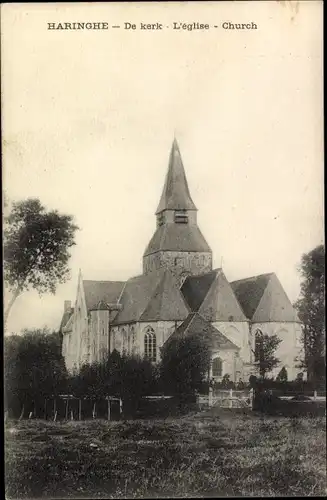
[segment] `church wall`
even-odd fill
[[[111,345],[110,350],[117,349],[121,354],[124,349],[126,353],[144,356],[144,337],[147,327],[151,327],[154,331],[156,335],[157,355],[157,360],[160,360],[160,349],[164,343],[178,326],[183,322],[181,321],[160,321],[156,322],[144,322],[122,325],[116,325],[112,327],[110,332],[111,338]]]
[[[69,371],[73,370],[74,368],[79,369],[81,365],[89,361],[89,334],[87,310],[84,297],[84,292],[81,277],[78,284],[77,295],[75,303],[73,324],[71,333],[64,334],[65,342],[65,352],[63,351],[66,366]]]
[[[219,351],[213,351],[212,356],[212,360],[219,357],[222,361],[222,376],[212,376],[218,382],[222,380],[224,375],[228,374],[230,377],[230,381],[237,382],[241,377],[241,373],[239,363],[235,351],[229,350],[223,350]]]
[[[148,273],[155,269],[163,268],[169,268],[172,273],[178,277],[184,272],[195,275],[201,274],[212,270],[212,254],[209,252],[188,252],[166,251],[160,251],[143,257],[143,265],[144,273]]]
[[[220,321],[212,323],[216,328],[232,342],[238,347],[240,348],[239,355],[243,362],[248,363],[251,361],[251,350],[250,339],[249,322],[218,322]]]
[[[300,323],[286,322],[267,322],[265,323],[255,323],[252,325],[253,337],[255,337],[256,330],[259,329],[265,334],[272,335],[276,334],[282,341],[276,351],[276,357],[280,359],[280,365],[272,371],[272,376],[276,377],[284,365],[287,370],[289,380],[293,380],[301,370],[300,368],[296,368],[297,362],[295,358],[301,356],[302,352],[301,338],[302,330]]]
[[[68,370],[72,370],[74,361],[72,358],[73,358],[72,345],[73,333],[71,332],[63,332],[62,347],[62,354],[65,360],[66,367]]]
[[[98,362],[104,359],[104,358],[108,352],[109,344],[108,332],[109,330],[109,310],[96,310],[90,312],[90,348],[89,363]]]

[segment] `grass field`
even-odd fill
[[[99,421],[55,423],[44,421],[7,422],[6,427],[6,499],[23,498],[137,498],[247,496],[324,496],[326,492],[325,418],[311,419],[264,418],[259,416],[233,413],[226,411],[217,415],[210,413],[172,420],[113,422]]]

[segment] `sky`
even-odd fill
[[[222,266],[229,281],[268,272],[276,273],[292,302],[298,298],[301,280],[297,268],[303,254],[323,242],[323,161],[322,2],[301,2],[296,10],[296,2],[226,2],[127,4],[2,4],[3,182],[5,194],[12,201],[37,196],[47,208],[73,215],[80,228],[70,261],[71,279],[58,287],[55,295],[47,294],[41,297],[34,291],[28,291],[17,299],[8,322],[8,331],[18,333],[22,328],[59,327],[65,299],[75,300],[79,268],[85,279],[125,280],[142,272],[142,255],[155,229],[155,213],[164,183],[173,136],[178,140],[192,197],[198,209],[198,223],[213,252],[213,267]],[[136,23],[137,30],[114,29],[99,31],[48,31],[46,22],[106,21],[110,24]],[[176,22],[217,23],[220,29],[143,31],[139,29],[139,22],[162,22],[166,27]],[[257,23],[258,30],[223,30],[220,24],[225,21]]]

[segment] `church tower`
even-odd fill
[[[190,194],[179,148],[175,138],[170,153],[168,170],[161,198],[156,212],[157,228],[143,256],[143,273],[146,274],[154,269],[167,268],[182,282],[187,275],[198,275],[212,270],[212,253],[197,224],[197,210]]]

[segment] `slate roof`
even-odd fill
[[[199,313],[206,319],[212,321],[238,321],[243,322],[248,321],[236,297],[230,284],[221,269],[217,269],[215,278],[212,283],[199,309]]]
[[[270,322],[296,322],[300,323],[297,313],[278,279],[275,273],[270,273],[236,281],[231,284],[240,303],[247,317],[255,323]]]
[[[177,281],[169,270],[164,268],[150,272],[147,274],[138,276],[128,280],[122,294],[120,301],[122,308],[114,320],[113,324],[120,324],[139,321],[172,321],[183,320],[189,315],[189,309],[178,287]]]
[[[173,251],[196,252],[207,252],[211,253],[211,250],[197,225],[181,224],[167,223],[157,228],[144,253],[144,256],[160,251]]]
[[[72,313],[69,319],[65,325],[63,326],[62,331],[62,332],[67,333],[72,331],[73,327],[73,321],[74,317]]]
[[[212,349],[219,350],[234,350],[238,351],[239,347],[232,342],[208,321],[207,321],[198,313],[191,313],[187,318],[173,333],[169,338],[190,336],[193,335],[202,337],[203,340],[209,344]]]
[[[83,280],[83,284],[85,296],[86,304],[88,310],[92,310],[100,308],[103,308],[103,303],[116,303],[118,300],[124,286],[126,282],[116,281],[105,281]]]
[[[231,282],[231,286],[244,312],[248,319],[252,319],[254,314],[257,309],[265,290],[273,273],[269,273],[243,279]]]
[[[170,154],[168,170],[162,194],[156,213],[157,214],[166,209],[175,210],[181,209],[192,210],[197,210],[190,194],[184,168],[179,148],[176,139],[174,139]]]
[[[185,280],[181,288],[181,291],[191,310],[191,311],[196,312],[198,311],[203,301],[207,294],[209,289],[213,282],[216,277],[218,269],[212,271],[201,275],[193,276],[188,276]]]
[[[74,310],[72,307],[71,309],[65,312],[64,313],[62,317],[61,323],[60,324],[59,331],[61,332],[63,329],[67,324],[70,318],[72,317]]]

